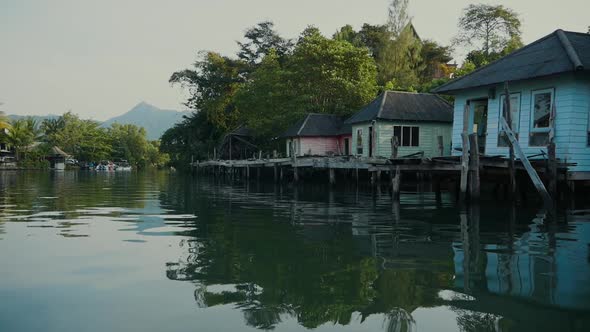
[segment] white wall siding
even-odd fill
[[[556,111],[556,123],[555,140],[557,157],[578,164],[570,171],[590,171],[590,148],[587,141],[590,106],[590,78],[569,74],[556,77],[523,81],[509,84],[510,93],[520,93],[519,142],[525,154],[530,155],[536,155],[542,151],[546,151],[546,147],[530,146],[529,141],[532,126],[531,119],[533,91],[553,88]],[[508,156],[508,147],[498,147],[498,138],[501,95],[504,89],[503,85],[496,85],[496,98],[488,100],[488,118],[485,154]],[[461,133],[463,125],[463,112],[465,103],[469,100],[487,98],[488,88],[466,90],[456,96],[454,111],[454,121],[452,134],[453,148],[461,147]],[[453,155],[461,155],[460,151],[453,150]]]

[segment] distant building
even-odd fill
[[[294,151],[297,156],[311,155],[316,156],[339,155],[349,155],[351,152],[351,126],[344,123],[344,118],[336,115],[310,113],[291,127],[282,135],[286,140],[286,148],[287,156],[292,156],[290,151]]]
[[[217,158],[230,160],[234,159],[247,159],[254,156],[252,155],[259,151],[258,147],[252,142],[254,137],[252,132],[248,127],[241,125],[235,129],[226,134],[217,148]]]
[[[440,156],[439,137],[442,138],[443,155],[450,155],[450,142],[453,116],[452,105],[438,96],[433,94],[386,91],[346,121],[345,123],[352,126],[352,150],[354,155],[365,157],[382,157],[389,158],[392,152],[391,143],[392,137],[396,136],[399,143],[398,156],[402,156],[417,153],[423,153],[426,157]]]
[[[468,105],[469,131],[479,135],[479,150],[484,154],[507,156],[509,150],[505,135],[500,124],[500,115],[504,108],[504,83],[509,82],[512,127],[525,154],[536,155],[546,152],[551,130],[553,130],[557,157],[577,165],[570,168],[570,179],[590,179],[590,34],[558,30],[502,58],[469,74],[449,82],[435,89],[433,92],[455,96],[453,133],[452,138],[454,154],[460,155],[464,108]],[[555,111],[555,122],[550,119],[553,107]]]

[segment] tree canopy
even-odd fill
[[[476,46],[486,57],[494,53],[502,53],[506,48],[510,49],[514,49],[522,46],[521,37],[521,22],[518,14],[512,10],[501,5],[472,4],[465,8],[458,24],[459,32],[455,39],[456,43],[468,46]]]

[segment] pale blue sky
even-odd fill
[[[212,50],[232,55],[237,49],[235,41],[240,40],[244,30],[260,21],[270,19],[283,36],[293,38],[308,25],[314,24],[326,35],[330,35],[343,25],[351,24],[357,29],[365,22],[378,25],[386,20],[388,0],[302,0],[294,1],[272,0],[56,0],[0,0],[0,102],[4,103],[0,109],[9,114],[60,114],[69,109],[82,116],[102,120],[125,112],[142,100],[163,108],[182,109],[183,95],[180,90],[169,85],[168,78],[173,71],[188,67],[194,61],[199,50]],[[589,24],[590,0],[514,0],[510,1],[483,1],[487,3],[502,3],[520,13],[523,20],[524,41],[528,43],[559,28],[585,32]],[[462,9],[473,1],[455,0],[438,1],[410,0],[410,9],[414,24],[421,37],[447,44],[457,31],[456,24]]]

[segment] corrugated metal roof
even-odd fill
[[[556,30],[556,31],[514,52],[471,73],[451,81],[435,89],[436,93],[452,93],[459,90],[496,84],[510,81],[514,81],[546,76],[567,72],[590,70],[590,35],[581,33]]]
[[[347,125],[344,125],[344,120],[341,116],[329,114],[323,114],[311,113],[299,121],[289,128],[282,136],[285,137],[312,136],[337,136],[351,133],[351,126]]]
[[[386,120],[411,121],[446,122],[451,123],[453,119],[453,107],[443,99],[436,95],[423,93],[416,93],[393,91],[386,91],[380,95],[357,113],[348,119],[346,123],[350,124],[370,121],[379,119]]]

